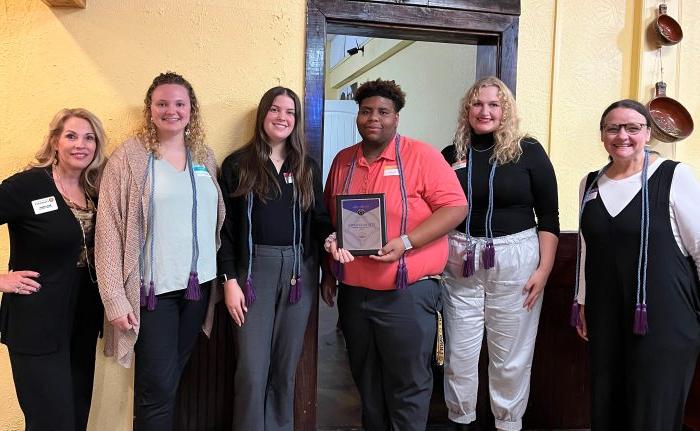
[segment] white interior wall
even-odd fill
[[[399,133],[425,141],[437,148],[441,149],[450,144],[456,125],[459,103],[466,89],[474,82],[476,66],[476,46],[470,45],[416,42],[409,45],[362,74],[352,81],[360,84],[366,81],[379,78],[396,80],[406,94],[406,105],[400,114]],[[326,79],[333,82],[341,82],[343,78],[333,74],[338,72],[330,69]],[[326,94],[326,99],[338,99],[341,88],[334,88]]]

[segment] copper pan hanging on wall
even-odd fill
[[[666,83],[662,81],[656,82],[656,90],[655,97],[650,100],[647,106],[652,117],[652,136],[659,141],[670,143],[682,140],[688,137],[692,132],[694,128],[693,120],[690,114],[684,106],[674,99],[666,96]]]
[[[675,45],[681,41],[683,37],[683,32],[679,23],[667,14],[667,6],[666,3],[659,5],[659,15],[653,23],[653,25],[658,43],[665,46]]]

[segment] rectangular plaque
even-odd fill
[[[385,198],[383,194],[363,194],[341,195],[336,196],[337,238],[338,246],[347,250],[352,254],[356,256],[377,254],[386,242],[386,221]]]

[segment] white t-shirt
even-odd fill
[[[167,160],[155,159],[154,223],[155,227],[154,266],[155,294],[161,294],[186,288],[190,272],[192,253],[192,190],[189,170],[178,171]],[[209,281],[216,277],[216,232],[218,209],[218,198],[215,184],[205,166],[195,164],[193,168],[197,191],[197,233],[199,249],[197,268],[199,284]],[[150,279],[150,235],[147,235],[145,262],[145,281],[148,286]]]

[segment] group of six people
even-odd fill
[[[338,295],[339,323],[346,341],[352,375],[361,396],[363,427],[369,431],[425,430],[433,384],[432,357],[439,313],[443,309],[446,346],[444,377],[445,400],[454,429],[464,429],[476,419],[479,356],[485,331],[488,350],[489,393],[497,430],[520,430],[528,401],[531,369],[544,288],[553,266],[559,231],[557,185],[554,170],[542,145],[520,131],[515,99],[505,84],[493,76],[478,80],[462,98],[453,143],[440,153],[429,145],[398,133],[399,115],[407,100],[399,84],[377,78],[356,89],[357,125],[362,141],[337,153],[323,190],[320,168],[306,147],[300,98],[289,88],[275,87],[265,92],[258,106],[252,139],[224,160],[219,174],[213,152],[206,145],[199,104],[190,82],[174,72],[157,75],[146,93],[141,124],[134,136],[105,158],[105,135],[100,120],[85,109],[62,109],[50,123],[49,134],[30,166],[0,183],[0,223],[7,223],[10,235],[9,273],[0,275],[0,335],[9,352],[15,386],[28,430],[86,430],[92,392],[96,342],[104,324],[105,353],[127,368],[134,362],[134,430],[172,430],[178,382],[201,329],[210,333],[216,303],[223,299],[235,325],[233,430],[293,430],[295,373],[321,267],[321,297],[331,307]],[[588,342],[591,365],[591,429],[681,430],[684,406],[700,348],[700,223],[692,217],[700,211],[700,187],[688,166],[667,160],[648,150],[652,119],[644,106],[629,99],[610,104],[600,119],[600,137],[611,159],[605,167],[583,178],[580,195],[580,245],[571,322]],[[340,195],[383,193],[388,241],[375,255],[357,256],[337,245],[336,200]]]

